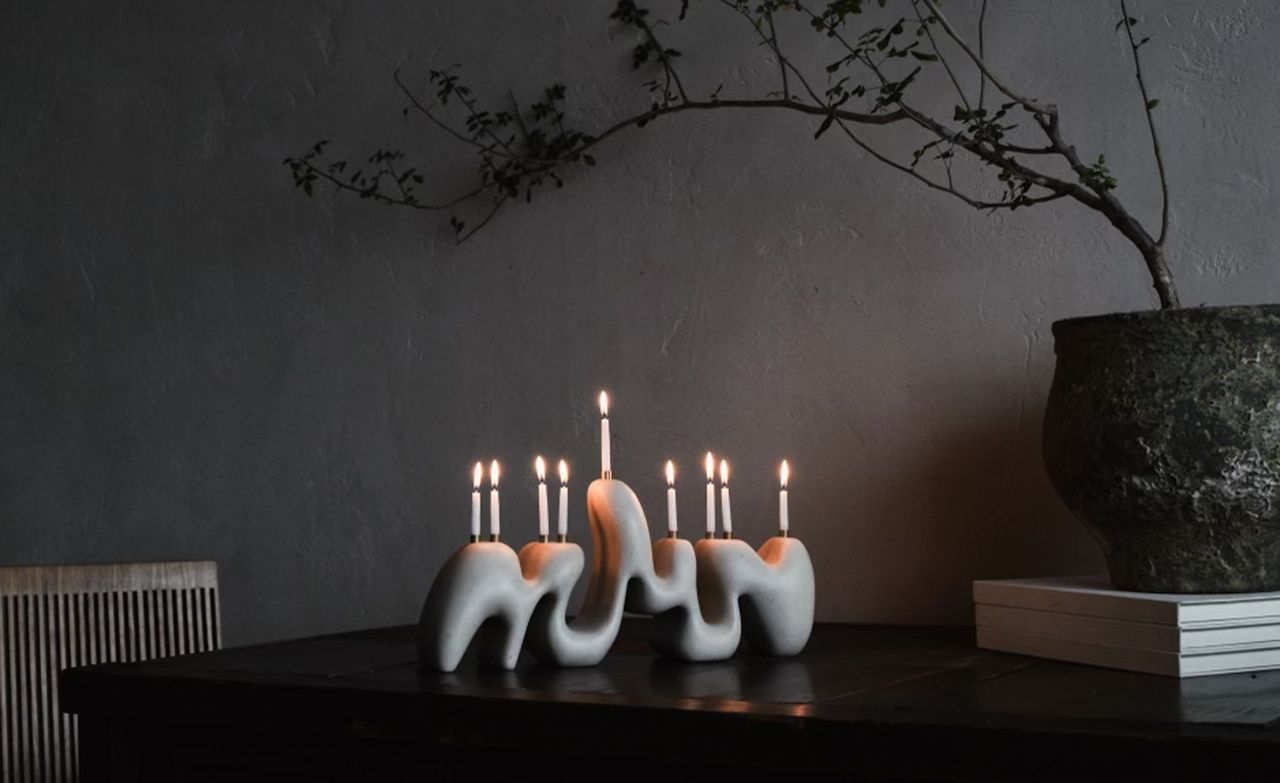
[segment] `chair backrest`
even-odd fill
[[[213,561],[51,566],[0,566],[0,781],[6,783],[78,780],[76,718],[60,712],[56,677],[62,669],[98,663],[139,660],[218,649],[220,643],[217,568]]]

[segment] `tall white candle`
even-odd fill
[[[668,535],[675,538],[677,532],[677,509],[675,483],[675,472],[674,463],[668,460],[665,469],[668,486],[667,493]]]
[[[472,541],[478,541],[481,527],[481,486],[483,478],[483,463],[477,462],[474,467],[473,474],[473,490],[471,502],[470,535]]]
[[[608,413],[608,396],[605,391],[601,391],[599,397],[599,404],[601,412],[601,472],[602,478],[611,478],[611,443]]]
[[[721,512],[724,534],[726,538],[731,538],[733,533],[732,519],[730,501],[729,484],[728,480],[729,476],[729,470],[727,461],[722,459],[720,463],[721,491]]]
[[[558,466],[561,485],[559,490],[557,534],[560,539],[564,541],[567,537],[568,503],[568,465],[562,458]]]
[[[535,468],[538,481],[538,498],[539,532],[540,539],[545,541],[549,534],[549,519],[547,490],[545,478],[545,462],[539,454],[535,461]]]
[[[494,460],[490,466],[490,482],[491,486],[490,497],[490,540],[497,541],[500,537],[500,508],[499,489],[500,467],[498,461]]]
[[[705,459],[705,464],[707,481],[706,490],[706,537],[713,537],[715,532],[715,490],[714,486],[715,464],[713,454],[708,452]]]
[[[788,485],[790,470],[787,460],[783,460],[780,467],[779,517],[779,530],[781,534],[786,535],[789,530]]]

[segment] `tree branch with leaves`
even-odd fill
[[[397,72],[393,80],[407,101],[403,114],[417,116],[470,151],[476,160],[476,183],[462,191],[431,199],[420,193],[428,178],[400,149],[377,149],[361,163],[332,157],[326,140],[285,161],[297,186],[310,196],[319,184],[381,204],[430,211],[448,211],[455,236],[463,242],[490,223],[507,206],[564,184],[572,168],[595,165],[596,150],[625,131],[644,128],[659,118],[708,111],[793,113],[816,120],[814,138],[835,130],[874,159],[932,189],[980,210],[1014,210],[1068,198],[1103,216],[1139,251],[1163,309],[1180,306],[1164,255],[1169,226],[1169,193],[1166,171],[1153,113],[1159,102],[1149,96],[1140,50],[1151,39],[1139,36],[1127,0],[1119,0],[1121,18],[1116,27],[1131,53],[1163,199],[1159,226],[1154,237],[1116,196],[1117,182],[1101,153],[1088,163],[1063,136],[1058,106],[1015,90],[986,60],[986,0],[980,4],[976,49],[932,0],[834,0],[812,4],[787,0],[718,0],[707,2],[745,23],[752,39],[772,57],[778,84],[766,97],[722,98],[722,85],[706,96],[691,96],[677,65],[683,54],[658,38],[689,15],[691,0],[681,0],[673,23],[630,0],[618,0],[609,18],[637,35],[630,53],[632,67],[646,76],[647,105],[595,132],[577,128],[567,115],[565,86],[553,83],[532,103],[522,108],[508,91],[509,109],[481,99],[461,80],[459,65],[428,72],[429,91],[418,92]],[[839,55],[818,73],[808,72],[789,56],[778,33],[781,20],[799,15],[808,30],[833,42]],[[908,159],[899,159],[871,143],[861,130],[890,125],[913,127],[924,137]],[[946,119],[919,107],[914,100],[922,76],[937,71],[954,92],[956,101]],[[974,160],[995,179],[959,184],[953,165],[960,156]],[[977,85],[965,90],[966,70],[977,76]],[[1024,126],[1039,138],[1026,142]]]

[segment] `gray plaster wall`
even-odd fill
[[[402,115],[392,70],[422,81],[427,68],[461,61],[479,89],[511,86],[526,100],[553,77],[568,84],[574,117],[595,129],[645,101],[626,63],[633,38],[608,22],[606,2],[88,2],[7,0],[0,20],[0,563],[213,558],[221,563],[227,640],[236,643],[414,620],[436,567],[466,537],[469,464],[496,456],[507,465],[504,532],[519,542],[535,534],[532,455],[565,456],[574,465],[572,533],[584,535],[584,484],[597,463],[596,390],[614,393],[615,470],[651,504],[655,533],[663,522],[662,460],[679,461],[684,530],[694,535],[701,525],[700,455],[709,448],[733,460],[736,529],[754,543],[774,530],[776,461],[793,461],[792,524],[814,552],[820,620],[965,624],[971,579],[1098,571],[1097,549],[1051,492],[1039,460],[1040,417],[1053,366],[1051,322],[1062,317],[1146,308],[1155,302],[1135,252],[1101,219],[1070,203],[989,217],[884,169],[834,133],[814,142],[815,121],[782,113],[686,115],[617,139],[565,188],[505,214],[471,242],[455,247],[443,217],[392,210],[322,192],[310,201],[294,191],[279,161],[322,138],[357,156],[383,144],[414,153],[441,194],[469,182],[466,151]],[[1280,156],[1274,51],[1280,8],[1268,2],[1181,0],[1137,5],[1154,40],[1145,51],[1174,189],[1172,263],[1188,305],[1278,301],[1276,163]],[[1088,158],[1104,151],[1121,181],[1120,195],[1148,222],[1159,213],[1153,166],[1114,3],[993,2],[987,39],[994,64],[1026,92],[1060,104],[1066,130]],[[676,34],[691,91],[762,96],[775,71],[738,21],[700,4]],[[821,66],[831,54],[800,27],[787,31],[803,62]],[[871,136],[892,151],[911,149],[905,130],[885,129]],[[950,12],[968,26],[973,6],[957,2]],[[948,105],[939,83],[920,100]]]

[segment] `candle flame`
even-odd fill
[[[602,417],[608,417],[608,409],[609,399],[606,391],[601,391],[599,397],[599,405]]]
[[[665,467],[665,473],[667,480],[669,486],[674,486],[675,478],[675,467],[673,461],[667,460]]]
[[[497,460],[493,460],[490,465],[490,483],[492,487],[496,489],[498,487],[500,475],[500,467]]]
[[[538,455],[535,460],[535,470],[539,482],[545,482],[546,467],[545,462],[542,456]]]
[[[729,467],[727,461],[722,459],[720,462],[720,478],[722,485],[727,485],[729,478]]]
[[[569,472],[568,466],[565,460],[561,459],[558,465],[558,469],[560,480],[562,485],[567,485]]]
[[[705,466],[707,481],[710,482],[714,480],[715,472],[715,462],[712,452],[707,452],[705,459]]]
[[[783,490],[787,489],[790,473],[789,463],[784,459],[780,466],[780,471],[781,487]]]
[[[473,472],[473,484],[476,491],[480,490],[483,479],[484,471],[482,462],[477,462],[474,467]]]

